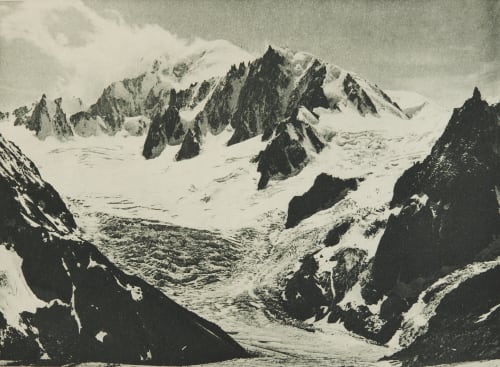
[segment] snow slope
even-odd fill
[[[217,229],[231,232],[244,226],[255,227],[267,212],[284,213],[291,197],[306,191],[319,173],[324,172],[343,178],[366,177],[359,190],[349,195],[343,202],[357,201],[360,206],[380,206],[389,200],[394,180],[415,161],[425,156],[444,126],[446,111],[434,116],[405,121],[387,114],[380,118],[360,115],[349,110],[339,114],[319,108],[314,111],[321,116],[315,128],[329,141],[326,148],[298,175],[283,181],[274,181],[266,190],[256,191],[259,175],[250,160],[266,146],[259,136],[227,148],[225,144],[232,132],[230,127],[217,136],[207,136],[203,154],[190,160],[175,162],[174,157],[178,147],[168,146],[159,158],[147,161],[141,155],[143,137],[124,136],[113,138],[106,136],[83,138],[75,137],[63,145],[51,138],[42,143],[37,142],[31,132],[6,122],[0,125],[0,133],[17,143],[28,156],[33,159],[44,175],[63,195],[83,202],[93,208],[99,208],[110,214],[129,217],[134,216],[159,220],[195,228]],[[311,221],[316,225],[326,213],[318,213]],[[332,218],[326,215],[325,221],[332,223]]]

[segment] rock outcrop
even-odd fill
[[[326,65],[318,60],[314,59],[303,75],[299,80],[296,86],[290,95],[286,112],[287,115],[291,115],[293,111],[301,106],[303,106],[310,111],[317,107],[330,108],[335,108],[335,105],[331,105],[324,93],[323,86],[327,71]]]
[[[27,122],[29,118],[29,114],[30,110],[27,106],[22,106],[17,108],[11,113],[15,116],[14,125],[15,126],[26,125]]]
[[[258,183],[258,189],[265,189],[270,179],[283,179],[299,173],[302,169],[309,161],[313,155],[319,153],[325,146],[325,144],[313,127],[307,121],[311,114],[304,107],[294,112],[291,117],[281,122],[276,128],[272,138],[264,150],[259,153],[256,159],[258,163],[257,171],[261,173],[261,177]]]
[[[103,133],[107,133],[107,127],[106,125],[100,116],[94,116],[88,112],[82,111],[72,115],[70,118],[70,121],[73,127],[75,134],[84,137],[95,136],[99,135]]]
[[[241,88],[236,109],[231,121],[231,125],[235,130],[227,145],[231,145],[246,140],[267,130],[272,131],[276,125],[283,117],[283,95],[291,82],[292,78],[290,71],[284,65],[288,62],[285,57],[270,46],[263,56],[263,57],[250,64],[248,75],[244,84]]]
[[[285,227],[290,228],[295,226],[303,220],[317,212],[331,207],[344,198],[350,190],[356,190],[358,185],[358,180],[354,178],[345,180],[323,173],[317,176],[311,188],[301,196],[295,196],[289,203],[287,219]]]
[[[348,73],[345,78],[343,82],[343,87],[348,100],[355,106],[361,115],[372,114],[376,115],[378,112],[373,102],[364,90],[360,86],[358,82]]]
[[[337,245],[340,241],[341,237],[348,231],[351,225],[352,220],[348,220],[336,225],[333,228],[327,232],[324,242],[325,246],[333,246]]]
[[[122,128],[125,117],[140,115],[144,113],[144,107],[146,92],[144,82],[147,74],[144,73],[135,78],[125,79],[119,82],[115,82],[106,88],[96,102],[89,108],[88,112],[94,117],[100,116],[105,123],[110,133],[114,134]]]
[[[159,113],[153,118],[143,149],[143,156],[147,159],[155,158],[161,154],[166,145],[176,145],[181,143],[186,132],[180,118],[176,91],[173,88],[170,92],[170,99],[168,107],[163,113]]]
[[[289,315],[301,320],[305,320],[313,317],[317,320],[324,318],[329,313],[329,322],[349,320],[349,315],[335,305],[342,300],[347,292],[351,290],[358,282],[360,277],[367,269],[369,265],[366,251],[356,248],[344,247],[336,251],[330,260],[335,266],[323,272],[319,272],[319,265],[313,254],[306,255],[302,261],[299,269],[287,280],[284,292],[284,308]]]
[[[303,260],[299,270],[287,281],[284,293],[284,308],[289,315],[301,320],[305,320],[314,316],[319,317],[324,316],[321,311],[328,306],[329,302],[327,298],[327,291],[321,287],[320,283],[316,276],[318,269],[318,264],[312,255],[306,255]]]
[[[246,79],[248,71],[248,68],[243,62],[237,67],[233,64],[226,76],[217,84],[202,111],[195,117],[195,123],[202,131],[210,131],[215,136],[231,123],[232,117],[236,109],[240,91]]]
[[[375,258],[373,275],[376,288],[383,292],[389,292],[399,283],[410,285],[419,278],[431,279],[454,268],[471,262],[478,253],[492,242],[500,233],[500,218],[498,196],[498,189],[500,185],[500,135],[499,120],[496,110],[481,98],[477,88],[473,96],[460,108],[455,110],[443,134],[434,146],[430,155],[421,163],[417,163],[405,172],[395,185],[391,207],[402,207],[399,215],[391,216],[379,245]],[[420,292],[422,288],[415,285],[414,292]]]
[[[400,351],[391,357],[401,359],[405,367],[499,358],[500,350],[497,335],[500,326],[499,269],[500,242],[498,238],[500,230],[499,192],[500,182],[500,105],[487,105],[476,88],[471,99],[455,110],[444,132],[435,144],[429,156],[406,171],[396,183],[390,207],[393,213],[385,225],[385,220],[376,220],[365,232],[365,236],[372,236],[385,226],[376,254],[371,260],[357,248],[327,247],[309,256],[310,271],[306,272],[302,267],[290,277],[291,286],[297,288],[297,278],[314,292],[314,295],[301,290],[298,304],[284,304],[296,318],[328,317],[328,322],[341,322],[346,329],[378,342],[399,346]],[[327,234],[326,245],[336,245],[349,229],[350,222],[343,220]],[[329,261],[322,260],[324,255],[333,252]],[[332,271],[327,271],[328,264],[332,264]]]
[[[37,137],[42,140],[46,139],[49,136],[53,136],[59,139],[65,139],[74,135],[66,117],[66,115],[62,109],[61,105],[62,99],[58,98],[52,102],[47,101],[46,95],[44,94],[38,104],[35,105],[32,115],[26,122],[26,126],[30,129],[36,132]]]
[[[42,359],[55,364],[75,363],[89,361],[135,364],[196,364],[246,356],[246,352],[218,327],[176,304],[162,293],[135,276],[126,275],[118,269],[91,244],[79,238],[74,219],[53,187],[42,180],[34,164],[25,157],[17,147],[0,136],[0,251],[0,359],[34,362]]]
[[[196,134],[192,129],[189,129],[185,136],[180,149],[176,156],[176,160],[178,161],[195,157],[200,153],[201,145],[199,139]]]
[[[498,340],[498,333],[500,329],[500,285],[498,281],[500,277],[500,265],[497,260],[485,263],[473,264],[445,278],[432,286],[421,295],[415,307],[410,310],[403,323],[402,331],[395,336],[397,342],[401,343],[405,348],[391,357],[402,360],[405,367],[411,367],[453,363],[467,361],[474,361],[500,358],[500,344]],[[412,317],[413,311],[418,309],[427,323],[417,326]]]

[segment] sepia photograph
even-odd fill
[[[280,367],[500,367],[500,0],[0,0],[0,366],[59,366],[100,367],[123,366]]]

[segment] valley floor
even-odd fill
[[[255,358],[217,363],[216,366],[268,366],[272,365],[309,366],[372,366],[379,359],[390,352],[389,348],[375,345],[348,333],[341,326],[329,327],[328,333],[305,325],[292,325],[289,320],[279,318],[280,305],[273,304],[276,298],[254,284],[256,275],[252,269],[257,264],[248,262],[244,265],[241,260],[249,257],[246,245],[205,230],[196,230],[150,221],[137,221],[98,214],[80,222],[97,224],[98,230],[89,233],[91,240],[113,261],[125,271],[139,275],[191,310],[217,323],[255,356]]]

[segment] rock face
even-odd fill
[[[260,152],[257,158],[258,166],[256,170],[262,174],[258,184],[258,189],[264,189],[267,185],[270,179],[282,179],[298,173],[309,161],[312,155],[318,153],[324,148],[325,144],[313,127],[307,121],[307,115],[312,116],[309,111],[303,108],[296,110],[291,117],[283,121],[277,126],[272,138],[264,150]]]
[[[335,105],[331,105],[324,93],[323,86],[327,72],[326,65],[315,58],[304,74],[300,79],[295,88],[290,95],[286,112],[287,115],[291,115],[293,111],[301,106],[303,106],[310,111],[317,107],[329,108],[330,107],[335,108]]]
[[[9,115],[9,112],[4,112],[0,111],[0,120],[8,119]]]
[[[348,315],[335,305],[342,300],[347,292],[358,282],[361,275],[368,267],[367,252],[361,249],[344,247],[335,252],[331,259],[336,265],[327,271],[319,273],[319,264],[313,255],[306,255],[298,271],[294,273],[286,283],[284,294],[284,309],[292,316],[300,320],[304,320],[314,317],[318,320],[330,313],[329,318],[330,322],[349,320]]]
[[[276,124],[283,116],[283,101],[282,96],[292,80],[290,72],[284,67],[287,62],[286,58],[270,46],[263,57],[250,64],[248,75],[239,95],[237,107],[231,121],[231,125],[235,130],[233,135],[228,142],[228,146],[250,138],[267,130],[273,130]]]
[[[377,114],[377,110],[373,102],[364,90],[360,86],[358,82],[348,73],[343,81],[343,85],[344,91],[347,96],[348,100],[356,107],[360,114],[364,115],[369,114]]]
[[[143,83],[147,74],[145,73],[135,78],[125,79],[120,82],[115,82],[106,88],[96,102],[90,108],[88,112],[94,117],[100,116],[103,120],[111,133],[115,133],[121,129],[126,116],[135,116],[144,113],[144,99],[146,92],[143,87]]]
[[[448,271],[446,269],[464,265],[471,262],[476,254],[489,245],[500,232],[500,220],[498,196],[498,189],[500,185],[500,132],[497,111],[482,100],[476,88],[473,96],[460,108],[455,110],[447,127],[427,158],[406,171],[396,184],[391,206],[401,206],[400,214],[390,218],[375,257],[373,276],[376,288],[383,292],[387,292],[393,289],[398,281],[409,285],[418,278],[432,278],[436,273]]]
[[[345,180],[341,179],[323,173],[316,177],[312,187],[305,193],[301,196],[296,196],[289,202],[287,221],[284,227],[289,228],[296,226],[301,221],[317,212],[331,207],[344,198],[347,193],[352,190],[356,190],[358,185],[358,180],[353,178]]]
[[[331,275],[334,294],[333,301],[336,303],[341,301],[349,290],[359,281],[359,278],[362,273],[368,267],[367,254],[366,250],[346,247],[340,249],[332,256],[331,261],[336,262],[336,266],[332,268]]]
[[[305,257],[315,266],[302,267],[291,276],[285,286],[285,307],[291,315],[303,319],[314,316],[318,319],[328,316],[328,322],[340,322],[349,330],[378,342],[399,346],[401,350],[390,358],[402,359],[404,366],[415,366],[499,358],[500,350],[497,336],[500,326],[499,242],[500,220],[499,204],[500,170],[500,105],[487,105],[476,88],[471,99],[467,100],[462,107],[455,110],[447,127],[427,158],[406,171],[396,183],[391,205],[393,213],[385,225],[385,220],[376,220],[365,230],[364,237],[372,237],[385,226],[376,254],[371,260],[360,248],[327,247]],[[349,219],[338,223],[327,235],[326,246],[336,245],[349,229]],[[330,260],[324,259],[324,254],[330,254]],[[326,268],[332,263],[331,272]]]
[[[166,145],[175,145],[180,144],[186,132],[180,118],[178,105],[182,103],[177,101],[175,89],[170,91],[170,99],[168,107],[164,113],[159,113],[153,118],[144,146],[143,155],[147,160],[159,156],[164,149]]]
[[[327,246],[333,246],[337,245],[340,241],[341,237],[342,236],[349,230],[352,221],[346,221],[339,224],[334,227],[329,231],[328,232],[323,243]]]
[[[37,137],[43,140],[50,136],[54,136],[60,139],[64,139],[74,135],[73,134],[71,127],[67,121],[66,116],[61,107],[62,98],[58,98],[52,102],[48,102],[46,97],[44,94],[38,104],[34,107],[32,115],[26,123],[26,126],[30,129],[36,132]]]
[[[245,356],[245,351],[218,327],[179,306],[162,293],[135,276],[129,276],[120,271],[91,244],[78,238],[74,219],[55,190],[41,178],[34,164],[25,157],[17,147],[0,136],[0,251],[0,359],[34,361],[45,359],[57,364],[93,361],[139,364],[194,364]]]
[[[318,269],[318,265],[313,256],[307,255],[302,261],[300,269],[287,282],[284,294],[285,295],[284,306],[285,310],[292,316],[303,321],[314,316],[320,317],[322,313],[322,308],[327,306],[329,303],[327,299],[326,291],[321,286],[316,276]]]
[[[215,135],[221,132],[226,126],[230,125],[232,117],[236,109],[239,95],[241,88],[247,77],[248,69],[244,63],[240,63],[239,67],[233,65],[227,74],[216,86],[212,94],[208,100],[204,108],[195,118],[195,124],[202,130],[208,130]]]
[[[29,116],[28,115],[30,111],[30,109],[26,106],[22,106],[17,108],[12,112],[15,117],[14,124],[14,126],[26,125]]]
[[[217,78],[222,77],[234,62],[241,62],[251,58],[250,54],[226,41],[219,40],[196,45],[189,49],[185,49],[179,54],[166,54],[157,59],[148,70],[137,76],[112,83],[104,89],[101,95],[97,100],[86,112],[94,118],[101,117],[107,134],[113,135],[122,130],[127,118],[141,116],[153,120],[159,113],[163,114],[165,106],[169,100],[169,91],[174,88],[177,92],[178,110],[182,108],[192,113],[191,121],[199,111],[192,112],[197,105],[206,99],[213,88]],[[183,135],[187,132],[186,128]]]
[[[179,151],[176,155],[176,160],[178,161],[191,158],[196,156],[199,154],[201,147],[199,139],[193,131],[193,130],[189,129],[183,140],[181,147]]]
[[[94,116],[86,111],[82,111],[72,115],[70,118],[70,121],[76,134],[83,137],[96,136],[107,132],[107,127],[106,125],[100,116]]]
[[[406,365],[413,366],[493,358],[499,358],[500,349],[496,335],[500,327],[499,295],[498,235],[500,231],[499,194],[500,180],[500,110],[498,105],[490,106],[482,100],[479,91],[475,89],[472,97],[460,109],[455,109],[447,127],[427,158],[406,171],[396,184],[391,205],[402,207],[399,215],[391,216],[374,258],[373,279],[375,288],[385,294],[395,294],[412,304],[419,292],[425,290],[406,315],[411,315],[419,309],[428,318],[424,328],[414,324],[410,317],[403,321],[401,334],[394,337],[404,349],[394,356],[404,360]]]
[[[500,277],[500,264],[491,261],[492,265],[483,262],[483,269],[479,269],[478,265],[472,265],[461,271],[469,276],[464,276],[465,280],[459,278],[458,287],[453,282],[447,283],[454,277],[448,277],[437,286],[430,287],[419,300],[418,305],[425,310],[434,310],[435,314],[427,321],[426,330],[416,329],[409,318],[405,321],[400,337],[406,348],[391,357],[403,360],[403,365],[409,367],[480,360],[496,359],[500,358],[500,344],[498,340],[498,333],[500,329],[500,285],[498,281]],[[443,293],[442,289],[448,287],[452,290]],[[467,274],[470,270],[472,275]],[[404,339],[409,336],[409,340]]]

